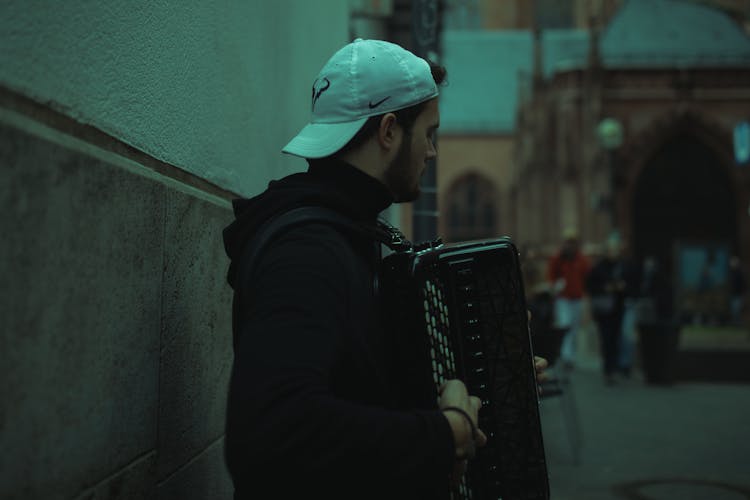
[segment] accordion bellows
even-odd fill
[[[479,450],[458,490],[449,492],[452,499],[545,500],[549,498],[549,486],[539,412],[537,385],[524,291],[517,250],[509,238],[501,238],[450,245],[434,245],[396,252],[384,258],[379,286],[386,314],[398,348],[395,371],[410,399],[400,403],[409,407],[424,409],[438,408],[438,388],[446,379],[457,378],[465,382],[470,394],[481,397],[482,405],[479,415],[479,426],[488,436],[488,444]]]

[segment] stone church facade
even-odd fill
[[[553,251],[565,229],[575,228],[591,253],[598,253],[603,242],[615,232],[635,259],[654,257],[670,272],[679,308],[713,308],[709,305],[696,305],[697,265],[715,265],[716,310],[725,302],[727,262],[734,255],[750,263],[750,167],[735,159],[733,139],[734,127],[750,118],[750,43],[738,27],[733,37],[730,22],[706,7],[687,6],[686,26],[663,25],[667,35],[687,43],[670,47],[643,44],[650,38],[656,43],[664,38],[661,33],[650,33],[632,23],[647,14],[633,1],[601,31],[593,29],[585,66],[559,72],[546,81],[536,70],[529,99],[520,105],[512,187],[509,192],[515,208],[508,221],[516,234],[545,253]],[[688,41],[689,32],[696,33],[690,17],[712,35]],[[643,36],[636,44],[631,38]]]

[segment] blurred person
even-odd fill
[[[647,256],[642,265],[640,284],[640,293],[636,316],[636,320],[639,327],[646,325],[656,325],[675,320],[672,295],[672,288],[669,282],[669,278],[655,256]]]
[[[637,311],[637,326],[640,333],[640,344],[643,366],[647,383],[667,383],[671,381],[670,367],[674,360],[676,353],[680,320],[675,313],[673,293],[673,289],[670,278],[663,266],[655,256],[647,256],[644,260],[642,267],[641,292],[638,302]]]
[[[530,313],[530,328],[534,352],[542,356],[552,365],[559,355],[559,343],[554,330],[554,297],[550,286],[545,274],[545,261],[542,255],[535,246],[527,245],[521,253],[521,261],[527,306]]]
[[[637,314],[638,304],[641,294],[641,272],[640,267],[634,258],[629,254],[627,246],[623,244],[619,250],[622,263],[622,278],[624,282],[623,299],[623,315],[621,325],[621,333],[618,354],[618,368],[622,375],[628,379],[631,375],[634,363],[635,349],[637,342]]]
[[[744,296],[747,290],[747,284],[740,260],[738,256],[732,256],[729,265],[729,281],[730,303],[730,312],[731,320],[734,325],[740,326],[743,324],[742,317],[742,313],[744,301]]]
[[[552,292],[550,285],[546,278],[546,260],[544,256],[536,246],[531,245],[527,245],[520,251],[521,257],[521,267],[527,301],[536,295],[548,295]],[[552,315],[551,309],[548,315]]]
[[[709,250],[706,254],[703,264],[700,270],[696,289],[698,297],[698,307],[693,316],[693,322],[696,324],[712,324],[716,321],[715,314],[715,310],[712,306],[712,298],[717,282],[714,273],[714,269],[716,257],[713,252]]]
[[[591,312],[598,328],[605,381],[610,385],[615,383],[615,375],[618,371],[620,360],[620,353],[626,284],[625,279],[625,264],[621,255],[621,245],[618,237],[612,236],[607,241],[605,254],[595,263],[586,279],[586,289],[590,296]]]
[[[385,41],[357,39],[336,52],[324,66],[312,86],[312,120],[284,147],[283,152],[307,159],[310,169],[270,183],[267,190],[253,199],[234,201],[236,219],[224,232],[226,251],[232,261],[227,278],[235,291],[233,323],[234,359],[227,405],[226,460],[235,488],[235,499],[316,497],[327,498],[447,498],[449,481],[456,485],[475,449],[486,444],[486,437],[476,424],[481,400],[469,394],[461,380],[451,380],[442,385],[437,410],[417,410],[403,405],[406,396],[394,371],[396,342],[384,326],[374,285],[380,261],[379,244],[373,239],[324,222],[297,225],[271,239],[254,263],[250,280],[238,273],[254,236],[273,218],[301,205],[330,207],[355,225],[376,226],[378,214],[392,203],[413,201],[419,194],[419,180],[429,161],[437,156],[433,137],[439,125],[438,90],[446,71],[396,45]],[[547,364],[538,358],[538,372]]]
[[[583,314],[583,298],[585,291],[585,281],[590,269],[590,264],[588,259],[580,250],[577,231],[573,228],[567,228],[563,233],[563,243],[559,251],[549,259],[547,269],[547,278],[555,298],[554,321],[557,328],[565,331],[560,351],[560,359],[564,367],[570,369],[574,367],[576,359],[577,342]]]

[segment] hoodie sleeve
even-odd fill
[[[235,483],[253,475],[261,481],[293,471],[305,471],[306,477],[324,481],[334,470],[338,481],[347,477],[356,484],[405,484],[410,481],[417,484],[435,484],[445,480],[453,464],[453,439],[448,422],[440,411],[395,411],[336,397],[332,388],[332,372],[342,354],[346,356],[348,311],[352,283],[345,263],[355,257],[346,241],[334,229],[319,226],[293,231],[271,244],[261,257],[251,283],[242,284],[248,292],[241,321],[230,390],[227,432],[227,458]]]

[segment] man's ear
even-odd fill
[[[394,113],[385,113],[380,120],[380,125],[378,131],[378,141],[381,147],[387,150],[391,150],[397,148],[402,131],[400,126]]]

